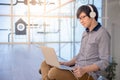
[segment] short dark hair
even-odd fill
[[[90,5],[93,9],[93,10],[96,14],[95,19],[97,22],[98,18],[98,11],[96,7],[94,6],[96,5],[90,4],[86,5],[83,5],[78,8],[77,12],[76,16],[77,14],[77,18],[79,18],[79,15],[83,12],[89,17],[91,16],[89,15],[91,11],[91,10],[89,6]]]

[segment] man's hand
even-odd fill
[[[86,72],[87,71],[83,68],[79,67],[75,67],[73,70],[74,75],[77,77],[82,77]]]
[[[70,66],[69,62],[59,62],[61,65]]]

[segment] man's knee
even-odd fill
[[[40,67],[39,72],[41,75],[41,68],[44,68],[46,66],[46,62],[44,61],[43,61]]]
[[[55,78],[59,77],[60,73],[59,74],[59,69],[54,67],[53,68],[52,67],[48,73],[48,77],[51,79],[57,79]]]
[[[46,61],[43,61],[41,65],[41,67],[43,67],[47,65]]]

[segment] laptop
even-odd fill
[[[54,66],[60,69],[68,70],[72,71],[70,70],[73,70],[73,68],[68,66],[62,65],[61,66],[59,62],[56,54],[54,48],[46,47],[47,46],[42,46],[40,47],[46,62],[48,64],[52,66]]]

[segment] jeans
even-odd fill
[[[51,66],[45,63],[47,62],[43,61],[41,65],[40,69],[39,73],[40,72],[42,76],[42,80],[94,80],[91,75],[90,77],[88,73],[87,75],[87,73],[82,76],[83,77],[78,78],[77,79],[71,71],[61,69]]]

